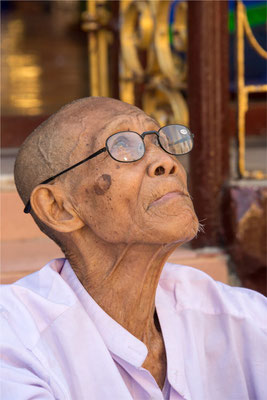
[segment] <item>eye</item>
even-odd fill
[[[144,147],[143,142],[139,142],[138,147],[137,145],[138,152],[142,152]]]
[[[127,147],[129,146],[129,141],[125,136],[121,136],[119,137],[113,142],[113,146],[126,148]]]

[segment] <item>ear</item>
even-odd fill
[[[80,218],[64,194],[63,189],[56,185],[43,185],[36,186],[32,192],[30,202],[31,202],[31,206],[34,212],[39,219],[48,226],[56,231],[61,232],[72,232],[81,228],[84,226],[84,222]]]

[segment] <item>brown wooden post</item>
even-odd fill
[[[190,116],[190,127],[195,136],[195,146],[190,158],[190,182],[191,190],[197,215],[205,226],[205,234],[201,234],[193,242],[193,246],[197,247],[204,246],[220,246],[221,216],[221,204],[222,190],[229,173],[229,127],[227,122],[228,110],[229,77],[228,70],[228,43],[229,39],[228,28],[228,1],[208,0],[210,1],[189,1],[188,16],[189,39],[188,44],[188,96]]]
[[[112,16],[109,25],[109,27],[113,35],[112,45],[110,45],[109,54],[110,65],[109,70],[109,77],[111,80],[110,87],[111,85],[111,97],[119,99],[119,64],[120,46],[119,29],[120,25],[119,18],[119,8],[120,4],[119,1],[110,1],[112,2],[107,2],[111,9]]]

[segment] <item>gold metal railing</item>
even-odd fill
[[[135,85],[142,85],[142,106],[145,111],[156,119],[163,125],[174,122],[188,125],[188,108],[183,93],[186,88],[186,63],[178,54],[186,51],[187,37],[187,28],[186,24],[187,8],[186,2],[182,2],[177,6],[174,21],[172,28],[173,34],[173,46],[176,51],[171,48],[169,26],[169,15],[171,0],[162,1],[156,0],[137,1],[133,0],[120,0],[119,18],[120,28],[120,76],[119,80],[121,100],[136,105]],[[108,80],[113,78],[108,75],[108,48],[110,37],[106,27],[109,17],[106,8],[108,1],[102,0],[87,0],[87,10],[83,15],[84,22],[82,27],[90,34],[88,47],[89,59],[90,94],[94,96],[111,96]]]
[[[245,85],[245,66],[244,41],[246,36],[251,45],[259,55],[266,59],[267,59],[267,51],[263,49],[257,41],[250,27],[247,16],[245,7],[242,1],[237,0],[236,9],[237,54],[236,52],[237,60],[237,82],[238,104],[238,118],[237,122],[238,134],[238,170],[240,177],[245,178],[263,179],[267,177],[262,171],[247,171],[245,164],[245,151],[246,147],[245,138],[245,116],[249,106],[249,94],[254,93],[267,92],[267,84],[259,85]]]
[[[163,125],[174,121],[188,125],[188,107],[182,92],[186,87],[186,63],[177,53],[186,51],[187,35],[186,17],[187,13],[187,3],[182,1],[176,8],[176,12],[172,28],[174,40],[173,45],[177,52],[173,52],[170,42],[170,35],[169,16],[171,1],[147,0],[148,1],[120,0],[120,7],[121,31],[120,29],[121,56],[120,96],[122,100],[134,104],[135,100],[135,84],[143,84],[142,106],[145,111]]]

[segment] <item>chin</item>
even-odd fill
[[[199,222],[195,214],[196,213],[188,213],[185,218],[173,218],[169,223],[165,222],[163,231],[161,227],[161,229],[158,233],[158,237],[162,243],[178,243],[182,244],[190,241],[196,236],[199,230]]]

